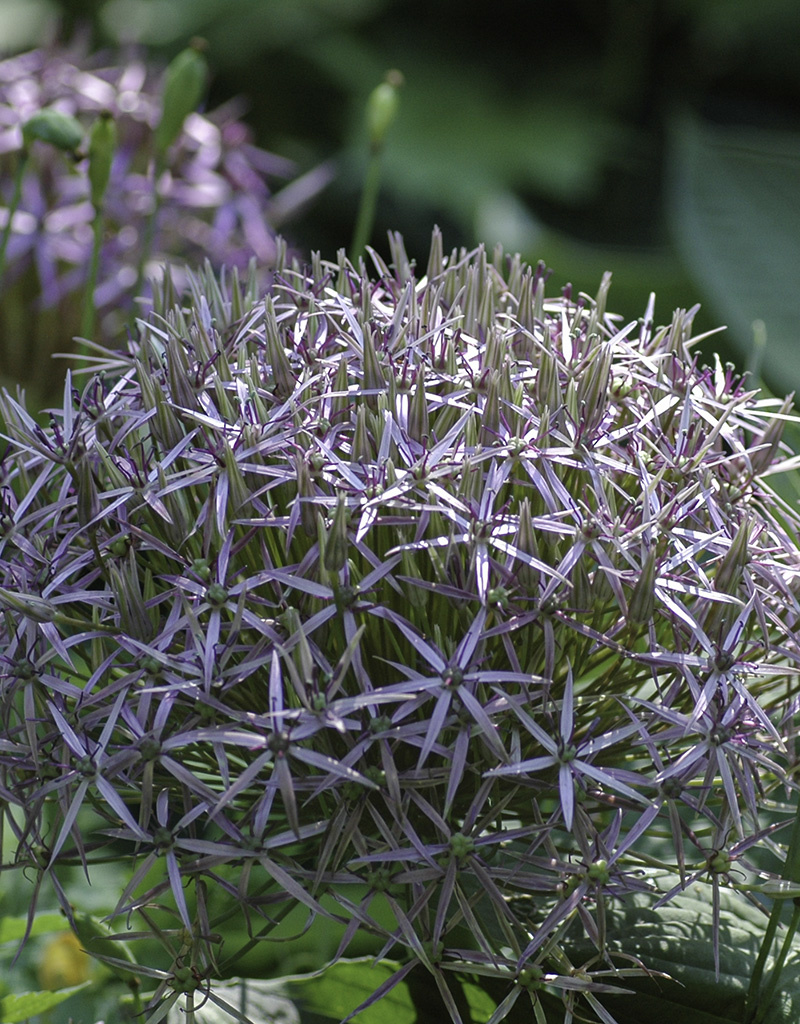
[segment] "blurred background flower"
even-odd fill
[[[153,130],[160,119],[163,68],[132,52],[87,57],[83,44],[64,49],[50,46],[22,53],[0,62],[0,162],[5,220],[13,186],[14,171],[22,146],[22,123],[47,106],[77,117],[87,129],[102,111],[109,111],[116,123],[118,140],[104,205],[105,226],[94,302],[99,316],[95,337],[110,341],[124,333],[124,324],[132,313],[138,280],[159,274],[163,262],[245,267],[255,257],[264,279],[275,258],[275,230],[328,181],[330,170],[320,166],[298,180],[295,163],[258,147],[241,118],[241,104],[233,99],[206,114],[190,113],[159,174],[153,171]],[[95,210],[90,200],[85,158],[74,162],[53,147],[34,143],[24,175],[20,205],[13,218],[0,307],[0,372],[47,397],[60,379],[63,366],[48,356],[73,349],[72,338],[80,332],[80,311],[92,248]],[[154,205],[158,205],[152,238],[147,236]],[[274,195],[271,183],[292,182]]]

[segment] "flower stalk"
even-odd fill
[[[390,70],[383,81],[373,90],[367,101],[366,113],[369,147],[369,158],[350,250],[350,258],[355,262],[363,255],[369,242],[374,225],[378,198],[380,191],[382,155],[388,131],[397,115],[399,107],[399,91],[403,84],[403,76],[398,70]]]

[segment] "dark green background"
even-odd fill
[[[704,303],[696,324],[703,330],[724,323],[730,330],[706,347],[751,366],[753,337],[766,334],[765,378],[780,393],[800,384],[796,295],[800,282],[800,5],[794,0],[576,0],[558,3],[517,0],[477,6],[446,0],[67,0],[0,0],[0,36],[18,47],[57,34],[87,33],[92,46],[135,41],[166,60],[195,33],[206,37],[214,74],[210,104],[243,95],[258,142],[309,169],[325,159],[336,160],[337,178],[303,215],[282,229],[302,250],[319,249],[328,257],[350,241],[366,156],[361,117],[366,96],[388,68],[400,68],[406,79],[402,108],[386,147],[383,189],[373,241],[384,252],[387,229],[402,231],[409,251],[423,259],[433,223],[441,225],[447,246],[502,243],[554,268],[553,282],[594,292],[605,269],[614,271],[611,306],[629,318],[640,315],[651,291],[657,292],[656,319],[668,322],[673,307]]]

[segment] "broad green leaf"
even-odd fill
[[[720,894],[720,977],[715,976],[713,937],[712,892],[709,884],[697,883],[659,909],[653,909],[653,899],[645,894],[631,894],[622,906],[608,907],[607,921],[613,949],[639,958],[647,968],[667,974],[671,979],[624,978],[624,986],[638,993],[630,997],[603,997],[603,1003],[620,1024],[637,1024],[645,1019],[649,1024],[741,1024],[747,990],[767,920],[766,916],[746,901],[741,893],[723,889]],[[782,973],[779,989],[762,1020],[762,1024],[795,1024],[800,1018],[800,964],[789,964]],[[590,958],[597,953],[583,938],[566,949],[574,962]],[[677,877],[658,876],[658,885],[666,891],[677,883]],[[795,940],[789,961],[800,959],[800,941]]]
[[[307,1015],[340,1021],[366,1000],[400,968],[399,964],[383,961],[377,964],[370,958],[340,961],[318,974],[286,979],[282,989],[298,1006],[303,1021]],[[355,1016],[355,1024],[412,1024],[424,1020],[446,1020],[447,1014],[432,976],[420,966],[375,1003]],[[464,1001],[469,1008],[469,1016],[464,1016],[465,1024],[486,1024],[498,1005],[487,992],[478,985],[449,974],[445,977],[452,992],[461,989]]]
[[[32,992],[16,995],[9,995],[0,1000],[0,1019],[3,1024],[18,1024],[54,1008],[91,984],[90,982],[85,982],[79,985],[56,991],[48,991]]]
[[[800,133],[714,126],[686,116],[676,123],[671,142],[672,180],[670,199],[671,225],[681,256],[715,310],[730,329],[733,341],[744,363],[751,359],[755,336],[767,334],[762,373],[782,393],[800,387],[800,336],[797,325],[797,297],[800,275]]]
[[[469,1005],[473,1022],[483,1022],[488,1021],[498,1005],[487,992],[477,984],[463,981],[462,986],[467,1005]]]
[[[340,961],[319,974],[288,979],[284,989],[290,998],[298,1004],[301,1014],[305,1011],[330,1019],[340,1021],[364,1001],[399,968],[398,964],[383,962],[376,964],[369,958],[357,960]],[[359,1024],[412,1024],[416,1021],[417,1015],[407,984],[402,981],[378,1002],[357,1015],[355,1021]]]

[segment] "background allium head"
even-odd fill
[[[255,146],[235,104],[188,116],[155,181],[153,172],[154,132],[161,118],[164,71],[135,55],[87,58],[77,51],[51,48],[31,51],[0,62],[0,165],[3,171],[2,205],[7,209],[13,191],[14,165],[22,146],[21,125],[44,107],[77,117],[87,130],[103,110],[112,113],[119,137],[105,200],[105,229],[95,298],[102,338],[113,339],[120,331],[123,313],[129,314],[142,254],[148,248],[145,276],[157,272],[165,259],[201,265],[206,258],[218,269],[224,264],[245,268],[252,257],[268,269],[277,257],[274,230],[329,180],[329,172],[322,167],[273,196],[268,181],[290,179],[296,173],[292,163]],[[8,246],[0,326],[0,373],[40,384],[44,372],[58,380],[59,366],[50,360],[51,352],[72,350],[72,336],[79,333],[81,290],[87,279],[93,240],[93,210],[84,159],[75,164],[53,147],[34,144]],[[148,221],[154,206],[156,186],[159,194],[156,223],[150,239]]]
[[[164,956],[153,962],[131,945],[153,1005],[215,995],[213,977],[243,970],[242,946],[250,952],[292,908],[341,923],[343,954],[356,936],[399,963],[392,982],[429,971],[453,1021],[459,1021],[462,979],[479,977],[505,1017],[519,996],[533,1004],[534,1020],[613,1019],[602,1001],[644,972],[611,913],[616,905],[667,904],[682,887],[721,888],[781,870],[783,813],[779,802],[795,768],[794,739],[787,733],[798,666],[798,516],[770,490],[788,405],[760,398],[728,367],[702,368],[692,357],[692,313],[678,310],[667,327],[655,328],[652,307],[639,323],[621,324],[606,312],[607,278],[596,296],[545,297],[545,272],[500,253],[444,251],[437,231],[426,268],[417,268],[394,236],[391,270],[373,253],[376,277],[344,260],[277,266],[269,295],[220,285],[209,272],[194,278],[186,306],[159,307],[127,354],[109,354],[80,393],[68,379],[63,407],[45,430],[7,393],[1,407],[12,442],[2,465],[2,701],[1,790],[21,869],[40,886],[53,885],[68,916],[60,866],[113,858],[130,864],[128,882],[114,898],[112,927],[162,935]]]

